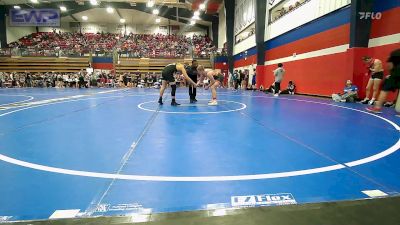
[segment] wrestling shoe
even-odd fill
[[[369,105],[374,105],[375,101],[374,99],[373,99],[369,101],[368,104]]]
[[[212,101],[207,104],[210,106],[217,106],[218,104],[219,103],[215,100]]]
[[[179,106],[180,104],[175,101],[172,101],[171,104],[171,106]]]
[[[377,114],[383,113],[381,111],[381,109],[373,107],[368,107],[365,109],[369,112]]]

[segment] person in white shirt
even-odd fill
[[[284,70],[283,65],[284,64],[280,63],[278,64],[278,68],[273,71],[275,77],[275,81],[274,96],[277,97],[281,93],[280,89],[280,85],[283,79],[284,75],[286,71]]]
[[[232,73],[228,72],[228,88],[231,89],[233,88],[233,78]]]
[[[69,81],[70,83],[69,78],[70,77],[66,74],[65,74],[61,77],[63,77],[63,87],[68,87],[69,85]]]

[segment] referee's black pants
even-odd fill
[[[189,88],[189,92],[190,100],[194,100],[196,97],[196,87],[192,87],[190,84]],[[197,83],[197,76],[188,76],[196,83]]]

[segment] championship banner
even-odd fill
[[[10,26],[28,26],[49,27],[60,27],[60,11],[57,9],[10,9],[9,13],[10,17]]]

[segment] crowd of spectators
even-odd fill
[[[52,32],[41,32],[37,33],[34,33],[23,37],[16,42],[10,43],[8,47],[13,48],[25,49],[32,52],[39,52],[41,53],[63,51],[61,52],[73,52],[80,55],[84,54],[88,54],[90,52],[103,52],[112,51],[115,46],[117,45],[118,41],[115,34],[105,33],[92,34],[90,33],[85,34],[79,33],[72,33],[66,32],[62,33]]]
[[[208,57],[210,53],[216,51],[216,47],[212,45],[212,40],[207,36],[202,36],[194,35],[192,39],[192,40],[194,55],[202,57]]]
[[[187,37],[183,35],[144,34],[131,34],[126,35],[107,33],[84,33],[57,32],[44,32],[34,33],[21,38],[17,41],[9,44],[9,48],[19,50],[27,55],[50,56],[68,55],[83,56],[92,53],[96,55],[107,54],[113,54],[115,50],[120,56],[133,57],[148,57],[153,58],[157,57],[164,58],[182,58],[187,55],[193,55],[196,57],[209,57],[211,53],[216,50],[208,36],[196,35],[192,37]]]
[[[108,73],[96,72],[91,74],[84,71],[83,71],[73,73],[69,72],[49,72],[45,73],[13,72],[12,73],[0,72],[0,88],[12,88],[35,87],[48,88],[52,87],[57,88],[78,88],[101,87],[159,87],[160,74],[152,73],[118,73],[114,75]]]

